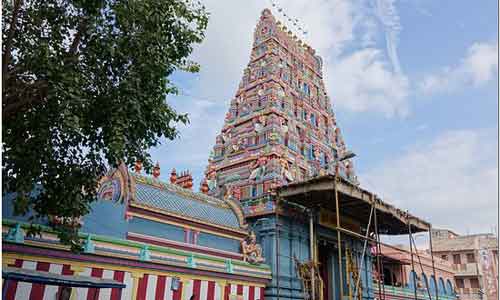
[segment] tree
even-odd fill
[[[3,2],[3,31],[2,102],[3,190],[16,192],[14,207],[16,214],[32,213],[31,222],[52,216],[60,217],[59,225],[53,225],[63,243],[71,244],[74,250],[81,249],[77,226],[71,221],[87,214],[96,196],[97,183],[108,167],[116,167],[121,161],[130,166],[137,160],[141,160],[146,170],[151,170],[152,164],[148,149],[159,144],[162,138],[173,139],[178,135],[176,125],[188,122],[187,115],[178,113],[167,104],[166,95],[177,93],[177,89],[167,78],[176,70],[198,72],[199,66],[188,59],[194,44],[202,42],[209,16],[202,4],[183,0],[13,0]],[[31,193],[37,188],[38,193]]]

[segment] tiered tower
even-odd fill
[[[347,179],[355,180],[352,163],[348,159],[339,163],[339,158],[346,154],[346,147],[337,124],[330,99],[326,93],[322,72],[322,60],[311,47],[301,41],[277,21],[267,8],[262,13],[254,34],[254,40],[249,64],[245,69],[238,89],[225,118],[225,123],[210,155],[202,190],[215,197],[233,197],[241,201],[246,216],[254,216],[274,212],[274,202],[270,194],[274,187],[337,171]]]

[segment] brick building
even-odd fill
[[[490,300],[498,298],[498,240],[494,235],[490,234],[458,235],[450,230],[433,230],[432,234],[433,238],[434,254],[439,257],[450,262],[455,273],[455,286],[460,299],[471,300],[475,299]]]

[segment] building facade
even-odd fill
[[[452,300],[456,299],[455,289],[453,284],[455,273],[450,262],[437,257],[433,257],[426,251],[409,251],[407,247],[397,246],[381,245],[381,273],[374,272],[374,293],[376,298],[381,299],[415,299],[415,295],[418,299],[433,299]],[[374,246],[371,251],[376,255],[376,249]]]
[[[92,206],[92,212],[79,221],[84,245],[84,253],[74,253],[59,243],[56,235],[48,226],[50,222],[57,222],[57,216],[39,224],[43,228],[41,236],[26,237],[27,217],[14,216],[8,196],[3,197],[3,241],[2,250],[3,266],[22,274],[35,271],[38,277],[58,275],[65,280],[113,280],[117,283],[123,284],[123,288],[95,288],[77,287],[71,289],[71,299],[114,299],[223,300],[235,299],[246,300],[264,300],[264,288],[270,277],[270,269],[263,261],[260,248],[243,217],[243,212],[238,203],[230,200],[223,200],[192,192],[188,187],[193,184],[188,173],[178,178],[172,173],[171,183],[160,182],[157,178],[141,175],[140,164],[134,173],[123,166],[110,172],[100,183],[99,198]],[[6,299],[57,299],[62,287],[55,285],[9,280],[4,282]],[[159,175],[158,167],[155,174]]]
[[[489,300],[498,298],[498,240],[494,235],[490,234],[458,235],[448,230],[433,230],[433,242],[435,255],[451,263],[455,274],[455,286],[460,299],[473,300]]]

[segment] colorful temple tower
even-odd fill
[[[245,69],[239,87],[226,115],[225,122],[220,134],[216,138],[216,143],[210,156],[202,191],[217,197],[232,197],[241,201],[246,217],[272,213],[275,206],[268,196],[273,188],[293,182],[302,181],[315,176],[334,173],[336,168],[342,176],[352,181],[356,181],[352,162],[348,160],[339,162],[339,158],[348,153],[334,114],[331,101],[325,90],[322,71],[322,60],[311,47],[301,41],[278,22],[267,8],[262,13],[254,33],[254,40],[249,64]]]

